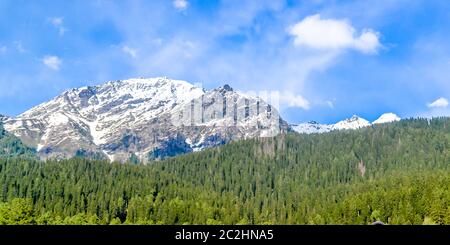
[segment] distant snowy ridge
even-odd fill
[[[306,134],[319,133],[324,133],[329,132],[335,130],[352,130],[366,127],[370,126],[374,124],[379,124],[393,122],[401,120],[402,119],[393,113],[386,113],[381,115],[378,119],[371,123],[367,120],[356,115],[353,115],[351,118],[340,121],[335,124],[320,124],[314,121],[306,123],[296,124],[291,125],[292,129],[297,132]]]
[[[328,132],[332,130],[332,125],[322,124],[320,124],[314,121],[311,121],[307,123],[303,123],[295,125],[291,125],[293,130],[300,133],[312,134],[313,133],[323,133]]]

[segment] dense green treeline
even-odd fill
[[[0,224],[31,223],[36,224],[368,224],[376,220],[391,224],[450,224],[450,118],[440,118],[432,120],[413,119],[356,130],[334,132],[318,135],[287,134],[273,138],[247,140],[228,144],[222,147],[151,163],[146,166],[141,165],[112,163],[76,158],[68,160],[43,162],[16,157],[0,159],[0,202]]]
[[[76,214],[65,215],[63,210],[70,207],[62,208],[55,207],[39,210],[31,198],[14,198],[7,203],[0,204],[0,224],[157,224],[308,224],[369,224],[374,221],[380,220],[389,224],[450,224],[450,175],[446,172],[432,172],[414,174],[393,174],[383,179],[351,184],[340,184],[333,187],[321,188],[306,188],[302,199],[297,200],[278,201],[275,205],[267,207],[259,207],[254,205],[260,201],[251,198],[245,203],[240,204],[237,198],[223,196],[215,192],[200,190],[179,190],[183,191],[191,191],[196,198],[175,197],[159,193],[156,197],[151,193],[145,196],[135,196],[126,201],[119,197],[116,204],[105,204],[114,207],[113,216],[99,214],[101,204],[89,199],[95,208],[85,209]]]

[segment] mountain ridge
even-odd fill
[[[357,129],[376,124],[401,120],[398,116],[392,113],[385,113],[372,123],[356,115],[333,124],[321,124],[314,121],[290,125],[281,118],[277,110],[260,98],[236,91],[228,84],[208,91],[181,80],[170,79],[166,77],[157,77],[153,78],[132,78],[124,80],[109,81],[103,84],[69,89],[50,100],[28,110],[16,117],[0,116],[0,121],[6,130],[20,139],[26,145],[36,149],[41,158],[66,158],[77,156],[123,162],[133,158],[145,162],[155,159],[162,159],[180,154],[199,151],[203,149],[224,144],[235,140],[258,137],[269,137],[281,132],[294,131],[300,133],[324,133],[336,130]]]
[[[330,132],[334,130],[352,130],[371,126],[371,125],[387,123],[394,122],[402,119],[394,113],[383,113],[379,118],[372,122],[365,119],[356,115],[354,115],[350,118],[342,120],[334,124],[321,124],[314,121],[308,122],[307,123],[293,124],[291,125],[294,131],[301,133],[309,134],[314,133],[323,133]]]
[[[154,78],[135,78],[124,80],[110,81],[103,84],[70,89],[55,97],[51,100],[34,107],[14,118],[9,118],[4,121],[5,129],[19,138],[27,145],[36,148],[41,158],[66,158],[78,155],[93,158],[107,158],[112,161],[126,161],[131,157],[136,157],[144,162],[154,159],[159,159],[224,144],[230,141],[246,138],[272,136],[281,130],[286,131],[289,127],[287,123],[281,119],[278,112],[260,98],[239,93],[227,85],[208,91],[181,80],[175,80],[164,77]]]

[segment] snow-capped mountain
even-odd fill
[[[330,132],[332,129],[332,125],[324,124],[320,124],[314,121],[310,121],[310,122],[298,124],[296,125],[291,125],[293,130],[300,133],[310,134],[315,133],[323,133]]]
[[[259,98],[245,95],[235,91],[227,85],[223,87],[209,91],[194,86],[187,82],[159,77],[147,79],[133,79],[109,82],[96,86],[90,86],[68,90],[51,100],[29,110],[15,118],[10,118],[4,122],[5,129],[13,133],[29,146],[36,147],[41,158],[64,158],[78,155],[96,158],[108,158],[115,161],[125,161],[134,155],[144,161],[200,150],[206,147],[216,146],[234,140],[251,137],[270,136],[280,130],[287,130],[288,126],[279,116],[278,112]]]
[[[314,121],[306,123],[302,123],[297,125],[293,124],[291,126],[293,130],[299,133],[309,134],[314,133],[324,133],[336,130],[357,129],[367,127],[376,124],[386,123],[393,122],[401,120],[402,119],[393,113],[385,113],[372,123],[354,114],[351,118],[340,121],[335,124],[320,124]]]
[[[354,115],[351,118],[343,120],[333,125],[332,129],[335,130],[354,129],[356,129],[366,127],[371,125],[372,124],[368,121],[358,116]]]
[[[400,117],[393,113],[386,113],[382,115],[371,124],[379,124],[392,122],[399,121],[402,119]]]

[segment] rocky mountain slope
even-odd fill
[[[0,114],[0,123],[2,123],[4,121],[8,120],[9,118],[10,117]]]
[[[159,159],[223,144],[233,140],[255,137],[272,136],[279,132],[288,130],[288,125],[279,116],[277,111],[261,99],[236,92],[228,85],[209,91],[204,90],[184,81],[160,78],[134,79],[108,82],[102,85],[85,87],[68,90],[51,100],[35,107],[14,118],[4,118],[4,128],[18,137],[27,145],[36,148],[41,158],[65,158],[75,156],[83,156],[93,158],[107,158],[113,161],[125,161],[133,157],[145,162],[151,159]]]

